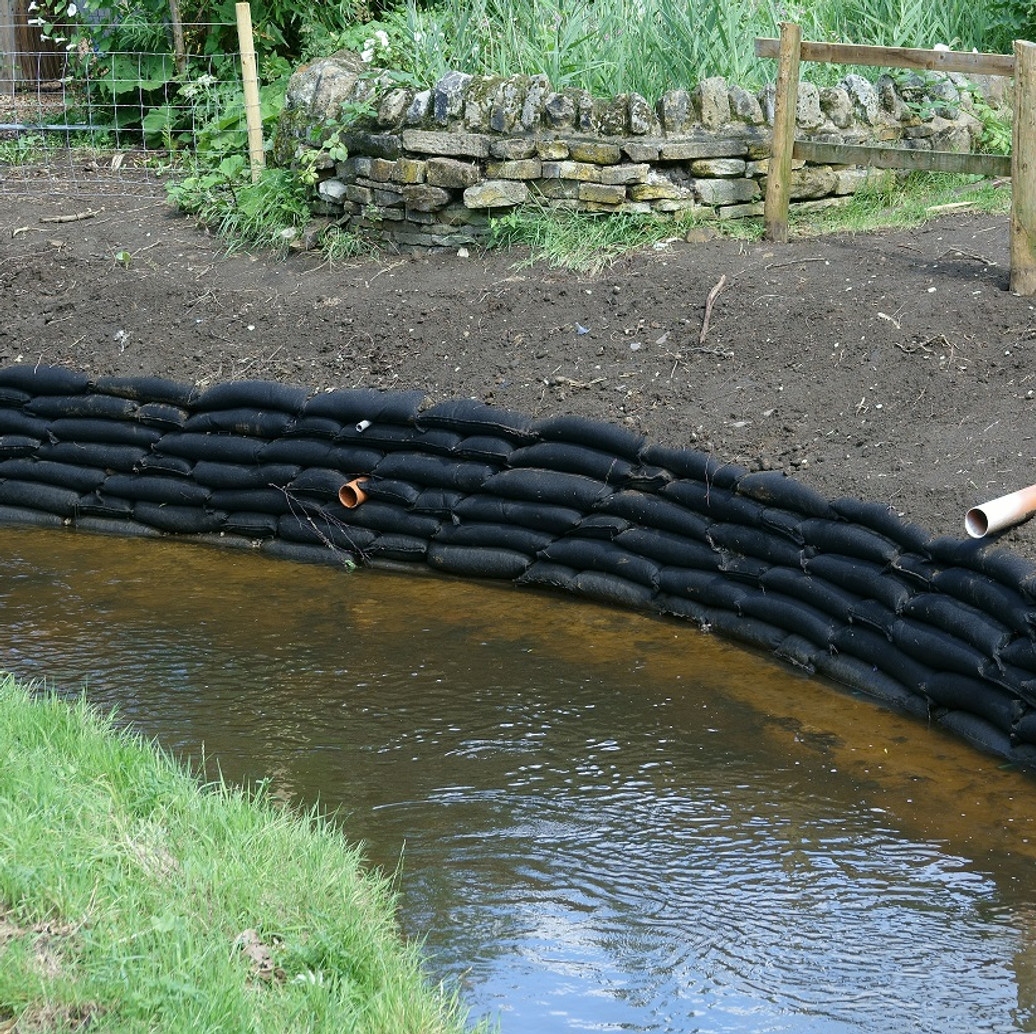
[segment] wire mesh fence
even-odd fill
[[[0,23],[0,42],[7,41],[0,53],[0,194],[74,193],[89,196],[133,193],[152,196],[162,192],[169,177],[186,168],[197,155],[248,154],[239,55],[165,50],[100,50],[83,38],[71,43],[31,37],[24,26]],[[204,39],[210,26],[188,26],[187,38]]]

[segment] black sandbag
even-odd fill
[[[417,486],[405,481],[376,477],[372,477],[365,481],[362,487],[370,499],[391,503],[408,508],[414,505],[421,494],[421,489]]]
[[[303,469],[287,486],[290,493],[299,496],[310,497],[329,502],[338,500],[340,491],[346,482],[346,476],[336,470],[317,467]]]
[[[190,480],[158,475],[140,475],[112,474],[104,481],[103,488],[105,493],[136,501],[191,507],[201,507],[207,504],[210,498],[209,489]]]
[[[395,533],[384,533],[375,535],[369,545],[364,547],[363,559],[387,560],[405,563],[420,563],[426,560],[429,545],[428,540],[414,536]],[[368,529],[354,529],[366,531]]]
[[[761,471],[746,474],[738,480],[736,490],[738,495],[743,495],[763,504],[794,512],[802,516],[830,518],[836,516],[831,506],[818,492],[780,471]]]
[[[279,517],[277,534],[280,538],[290,541],[324,545],[327,549],[337,549],[356,554],[362,551],[365,543],[369,543],[372,539],[368,529],[346,526],[335,520],[330,520],[321,513],[299,509],[292,513]]]
[[[0,386],[15,388],[33,395],[73,395],[86,393],[90,384],[86,375],[63,367],[32,364],[10,366],[0,370]]]
[[[801,528],[802,515],[774,507],[765,507],[758,516],[762,526],[790,541],[802,548],[805,544],[805,540]],[[809,555],[813,555],[811,550]]]
[[[91,386],[100,393],[132,399],[144,403],[164,403],[177,407],[187,408],[198,394],[198,389],[193,385],[157,377],[136,377],[113,376],[96,379]]]
[[[504,438],[498,436],[484,435],[470,435],[462,439],[454,451],[459,458],[486,462],[501,466],[505,464],[514,448],[513,444]]]
[[[664,566],[688,568],[698,568],[709,571],[718,571],[721,558],[707,542],[688,539],[682,536],[650,528],[635,527],[623,532],[616,540],[618,545],[633,553],[650,559]]]
[[[620,484],[621,488],[644,492],[655,493],[659,491],[673,479],[670,472],[661,467],[641,464],[632,467],[627,476],[623,478]]]
[[[704,605],[736,612],[740,600],[750,591],[745,586],[713,572],[696,569],[665,566],[659,572],[659,592],[691,599]]]
[[[411,508],[414,513],[431,515],[444,519],[451,518],[454,510],[465,496],[462,492],[446,489],[432,487],[423,489],[411,504]]]
[[[1036,706],[1022,705],[1020,713],[1016,718],[1012,728],[1012,735],[1018,742],[1036,745]]]
[[[329,511],[345,523],[369,528],[379,532],[411,535],[420,538],[431,539],[437,531],[441,522],[434,517],[416,514],[404,507],[374,500],[369,500],[350,510],[343,507],[338,513],[332,507]]]
[[[877,668],[894,678],[908,688],[920,693],[922,684],[932,675],[932,669],[892,644],[885,636],[866,628],[853,625],[840,627],[832,637],[832,647],[840,652],[848,654]]]
[[[877,599],[891,609],[898,612],[909,598],[911,593],[907,586],[888,573],[885,566],[868,561],[824,554],[804,559],[803,566],[806,572],[862,597]]]
[[[162,530],[136,521],[131,517],[127,519],[114,519],[102,516],[95,516],[85,515],[80,512],[76,516],[72,525],[77,531],[94,534],[100,534],[125,538],[161,538],[165,534]]]
[[[277,538],[263,540],[261,547],[262,554],[279,560],[324,566],[334,566],[350,570],[357,566],[358,558],[342,550],[333,550],[321,545],[287,541]]]
[[[310,393],[305,389],[267,380],[240,380],[216,384],[204,390],[193,402],[192,409],[197,413],[220,410],[230,410],[242,408],[277,411],[294,415],[301,411]]]
[[[34,397],[30,393],[17,389],[0,385],[0,407],[18,409],[22,407]]]
[[[35,454],[41,445],[40,439],[26,435],[16,434],[0,434],[0,459],[18,458]]]
[[[190,433],[202,433],[211,432],[250,436],[257,438],[271,440],[281,438],[291,426],[293,418],[290,414],[275,410],[261,410],[246,408],[224,410],[215,410],[192,414],[185,423],[184,430]]]
[[[693,540],[706,541],[705,534],[712,521],[696,512],[668,499],[632,490],[622,490],[603,498],[598,508],[599,512],[618,515],[644,527],[673,533]]]
[[[987,681],[1004,689],[1009,693],[1036,707],[1036,680],[1033,676],[1033,672],[1026,668],[1016,666],[1002,659],[987,662],[981,676]]]
[[[814,657],[815,672],[837,683],[860,692],[900,711],[922,718],[927,717],[928,703],[919,690],[913,690],[894,677],[876,668],[873,664],[846,653],[818,653]]]
[[[507,499],[500,496],[473,494],[465,497],[453,508],[455,518],[492,523],[514,523],[525,527],[561,534],[578,525],[584,515],[582,511],[569,507],[545,503]]]
[[[1025,636],[1016,636],[996,651],[994,658],[997,662],[1002,662],[1025,669],[1030,672],[1036,673],[1036,644],[1030,634]]]
[[[726,576],[749,584],[755,587],[761,587],[761,580],[772,565],[756,558],[722,551],[717,553],[719,560],[719,570]]]
[[[849,622],[852,605],[859,601],[858,596],[822,580],[806,574],[799,568],[773,566],[760,577],[760,584],[765,591],[781,593],[809,604],[842,624]]]
[[[824,552],[856,559],[889,564],[900,552],[899,546],[892,540],[874,531],[842,521],[819,518],[808,518],[802,522],[801,528],[806,543]]]
[[[652,605],[654,610],[660,614],[686,621],[693,621],[703,632],[710,624],[709,619],[710,609],[703,605],[687,599],[666,594],[656,594]]]
[[[213,489],[208,502],[212,508],[229,512],[256,512],[277,515],[291,513],[292,503],[285,491],[277,488],[266,487],[250,489]]]
[[[511,467],[531,467],[578,474],[613,484],[626,480],[633,470],[629,461],[598,449],[566,442],[546,441],[515,449],[511,454],[508,462]]]
[[[817,658],[823,656],[827,656],[827,650],[818,646],[810,639],[795,632],[784,636],[774,649],[773,653],[776,658],[811,675],[815,673]]]
[[[607,541],[614,541],[624,532],[630,528],[630,522],[624,518],[598,512],[589,515],[581,520],[568,534],[583,538]]]
[[[891,642],[893,626],[898,619],[898,615],[879,600],[869,599],[860,599],[852,604],[849,611],[849,620],[853,623],[871,628],[879,632]]]
[[[1009,628],[998,621],[994,616],[940,593],[917,593],[902,608],[902,615],[946,632],[972,646],[988,657],[996,656],[1001,649],[1007,646],[1012,634]]]
[[[935,588],[982,611],[996,616],[998,620],[1017,633],[1028,634],[1033,613],[1033,609],[1018,591],[997,581],[958,566],[951,566],[937,572],[932,580]]]
[[[434,569],[465,577],[514,580],[519,577],[530,563],[530,558],[526,554],[502,548],[493,548],[446,545],[430,542],[426,562]]]
[[[889,506],[880,503],[849,498],[838,498],[831,502],[830,507],[840,517],[854,524],[861,525],[893,541],[903,549],[922,555],[926,555],[930,534],[923,529],[902,519]]]
[[[533,468],[516,468],[499,472],[486,479],[481,490],[490,494],[533,502],[539,502],[568,507],[579,510],[585,514],[596,508],[613,489],[599,481],[577,474]]]
[[[135,473],[156,474],[184,477],[193,476],[194,464],[185,458],[152,452],[144,455],[134,469]]]
[[[77,524],[81,522],[77,519],[83,515],[105,518],[115,521],[132,519],[133,513],[133,501],[120,497],[108,495],[102,492],[94,492],[83,495],[76,508]]]
[[[610,604],[624,608],[641,610],[650,608],[654,595],[653,589],[642,583],[628,579],[610,572],[586,570],[578,573],[572,584],[572,591],[597,602]]]
[[[163,435],[159,429],[128,421],[110,420],[99,418],[61,418],[52,421],[49,425],[49,432],[56,439],[61,441],[92,442],[141,446],[146,448],[151,446]]]
[[[758,619],[742,615],[733,610],[709,605],[707,609],[707,623],[702,625],[703,631],[711,632],[761,650],[772,652],[787,636],[787,632]]]
[[[194,464],[193,477],[196,482],[211,489],[247,489],[286,486],[298,476],[301,468],[297,465],[284,463],[249,464],[220,463],[201,460]]]
[[[487,464],[414,453],[390,453],[379,462],[373,472],[378,478],[401,480],[427,487],[439,487],[469,492],[477,491],[487,479],[494,474],[495,468]]]
[[[935,577],[940,568],[928,558],[915,553],[905,552],[896,556],[891,562],[891,569],[901,577],[904,582],[926,592],[933,587]]]
[[[150,402],[139,406],[135,417],[137,421],[148,426],[156,427],[164,431],[181,430],[186,422],[189,413],[185,409],[161,402]]]
[[[1024,705],[1014,696],[1001,688],[986,681],[960,674],[947,672],[935,672],[927,679],[922,688],[934,705],[951,710],[966,711],[980,716],[1004,732],[1009,732],[1023,712]]]
[[[943,714],[936,715],[936,720],[939,725],[951,731],[976,747],[995,755],[1003,757],[1011,757],[1012,747],[1009,735],[981,717],[965,711],[949,711]]]
[[[310,467],[336,467],[337,463],[333,461],[334,447],[328,439],[296,438],[281,438],[262,445],[258,453],[258,461],[264,464],[282,464],[295,465],[301,468]],[[373,456],[381,456],[375,452]]]
[[[229,534],[238,535],[253,539],[268,538],[277,534],[278,524],[278,518],[275,514],[244,511],[236,511],[226,515],[221,529]]]
[[[646,441],[642,434],[617,425],[574,415],[558,415],[537,419],[532,424],[533,433],[544,441],[563,442],[597,449],[632,462],[637,462]]]
[[[107,477],[105,471],[95,468],[44,460],[26,459],[7,459],[0,463],[0,479],[12,478],[27,481],[33,481],[62,487],[81,493],[94,491]]]
[[[27,436],[42,439],[48,436],[50,422],[44,418],[31,416],[21,410],[0,408],[0,434],[8,435],[9,434]]]
[[[984,574],[1021,593],[1031,604],[1034,600],[1034,580],[1036,576],[1036,563],[1001,548],[997,540],[973,539],[956,540],[941,536],[928,544],[931,555],[942,563],[966,567]]]
[[[760,525],[765,505],[744,496],[738,496],[728,489],[691,480],[681,479],[670,483],[662,489],[661,495],[712,519],[748,526]]]
[[[710,526],[707,535],[708,540],[713,547],[763,560],[770,564],[788,567],[799,567],[802,557],[799,547],[780,536],[771,533],[761,527],[754,527],[717,521]]]
[[[73,489],[32,481],[28,481],[9,478],[0,483],[0,505],[24,508],[41,511],[65,517],[72,517],[81,497],[81,493]]]
[[[296,416],[285,433],[285,437],[311,437],[330,441],[340,436],[344,429],[340,422],[327,417],[309,416]]]
[[[412,452],[415,448],[415,441],[421,433],[411,426],[382,423],[374,423],[368,426],[365,422],[357,425],[346,425],[335,439],[337,443],[379,450],[383,453],[396,452]]]
[[[155,451],[179,456],[193,460],[206,460],[216,463],[245,464],[257,464],[266,443],[255,438],[211,433],[170,432],[163,435],[155,447]],[[291,462],[285,459],[278,460],[271,458],[269,462]]]
[[[417,451],[438,455],[449,456],[454,455],[457,447],[464,439],[464,435],[452,430],[444,428],[434,428],[420,431],[412,440],[413,448]]]
[[[530,558],[553,541],[553,537],[550,533],[540,532],[517,526],[504,524],[464,522],[456,525],[448,523],[441,524],[432,541],[442,544],[503,548],[528,555]]]
[[[0,502],[0,525],[21,525],[45,528],[61,528],[65,526],[66,518],[59,514],[27,507],[12,505],[4,505]]]
[[[134,504],[134,516],[135,520],[169,533],[176,534],[192,535],[216,531],[220,529],[226,515],[200,506],[166,504],[148,501],[139,501]]]
[[[486,435],[503,438],[516,444],[527,444],[536,440],[531,419],[526,415],[469,398],[450,400],[438,403],[421,412],[416,420],[420,428],[446,428],[465,435]]]
[[[949,671],[972,675],[982,675],[988,658],[984,654],[955,636],[928,625],[900,617],[891,628],[892,642],[899,648],[928,666],[934,671]]]
[[[95,417],[118,420],[134,419],[138,410],[138,404],[132,400],[99,394],[86,394],[84,395],[44,395],[33,398],[24,408],[29,414],[49,420],[80,417],[89,418]]]
[[[744,468],[735,464],[721,462],[709,454],[693,449],[681,449],[655,444],[648,444],[640,451],[640,458],[644,463],[661,466],[680,478],[696,480],[717,488],[726,489],[733,489],[744,475],[749,472]]]
[[[837,630],[843,626],[835,619],[823,611],[791,596],[776,592],[763,590],[746,593],[739,601],[738,611],[747,616],[754,617],[770,625],[801,636],[817,647],[826,649],[832,641]]]
[[[348,474],[355,475],[367,474],[371,473],[384,456],[385,452],[359,445],[336,443],[332,447],[325,460],[318,464],[307,465],[320,465],[341,471]]]
[[[302,409],[302,417],[314,416],[325,417],[337,420],[344,425],[353,426],[362,421],[379,422],[402,425],[412,425],[425,398],[424,393],[418,390],[398,391],[382,391],[374,389],[338,389],[317,394],[309,398]]]
[[[657,589],[659,576],[659,565],[610,542],[580,538],[575,536],[567,536],[549,543],[542,551],[541,558],[566,565],[579,570],[599,571],[619,576],[626,580]]]
[[[574,592],[574,581],[579,572],[566,565],[543,560],[534,560],[525,570],[517,580],[517,585],[529,587],[538,587],[569,592]]]

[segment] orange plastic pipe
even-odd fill
[[[361,486],[366,483],[368,479],[364,477],[356,478],[348,482],[341,487],[338,495],[340,503],[345,507],[351,509],[360,505],[368,496]]]

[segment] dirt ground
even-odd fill
[[[631,426],[666,444],[694,446],[751,468],[783,469],[829,496],[879,501],[935,534],[963,537],[967,508],[1036,481],[1036,301],[1010,295],[1008,217],[954,213],[915,231],[798,240],[784,246],[720,239],[692,244],[681,240],[625,259],[593,278],[539,266],[517,269],[515,253],[368,258],[329,265],[316,255],[234,255],[156,196],[6,193],[0,184],[0,366],[15,362],[65,364],[92,374],[161,375],[205,384],[238,378],[266,378],[322,389],[340,385],[423,389],[431,400],[470,396],[529,414],[576,413]],[[1036,520],[1001,535],[1008,548],[1036,561]],[[95,212],[72,222],[53,219]]]

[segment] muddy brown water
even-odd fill
[[[687,627],[565,598],[461,581],[293,565],[250,553],[67,533],[0,529],[0,597],[5,630],[0,666],[73,694],[79,691],[180,755],[205,758],[232,780],[269,779],[276,796],[333,810],[348,836],[365,841],[370,862],[397,874],[403,929],[425,943],[430,974],[458,987],[473,1016],[493,1015],[505,1034],[559,1031],[745,1032],[1036,1031],[1036,780],[942,733]]]

